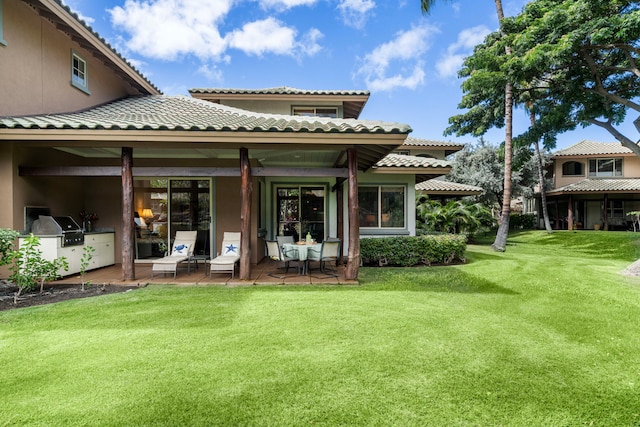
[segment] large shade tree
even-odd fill
[[[516,81],[531,82],[530,87],[522,89],[535,94],[532,99],[538,119],[524,137],[531,139],[543,137],[554,138],[555,134],[582,126],[595,125],[604,128],[624,146],[640,157],[640,147],[635,141],[638,135],[624,135],[617,126],[624,121],[630,109],[640,113],[640,70],[638,66],[640,51],[640,2],[625,0],[536,0],[526,5],[522,14],[503,20],[503,38],[489,37],[486,42],[495,44],[490,50],[497,51],[501,44],[507,44],[514,49],[504,68],[507,74],[506,78]]]
[[[504,189],[503,202],[498,231],[494,242],[491,247],[497,251],[505,251],[508,234],[511,200],[512,158],[512,134],[513,98],[513,86],[508,79],[503,87],[504,97],[505,137],[505,150]],[[503,5],[501,0],[495,0],[496,12],[501,26],[504,19]],[[421,0],[421,8],[424,13],[429,13],[436,2],[435,0]],[[511,49],[508,44],[504,46],[506,56],[511,54]]]

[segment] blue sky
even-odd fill
[[[473,136],[443,136],[449,117],[462,112],[457,107],[462,95],[457,72],[463,59],[484,36],[498,27],[494,0],[441,0],[430,15],[421,15],[418,0],[383,1],[379,0],[63,0],[82,18],[167,95],[186,94],[189,88],[215,87],[252,89],[287,86],[303,89],[368,89],[372,94],[360,118],[408,123],[414,130],[411,135],[420,138],[469,143],[477,142]],[[615,139],[605,131],[593,126],[560,135],[557,148],[563,148],[585,139],[607,142]],[[503,0],[505,15],[510,16],[518,13],[528,0]],[[528,118],[523,110],[515,110],[514,136],[526,129]],[[484,139],[494,145],[504,140],[504,130],[498,129],[488,132]],[[620,129],[633,139],[637,134],[629,121]]]

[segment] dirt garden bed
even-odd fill
[[[80,285],[58,285],[45,287],[43,293],[40,293],[38,289],[34,291],[25,293],[19,297],[17,304],[14,304],[14,297],[17,287],[5,281],[0,281],[0,311],[8,310],[52,303],[74,299],[92,297],[101,295],[131,291],[140,287],[136,286],[104,285],[92,285],[83,291]]]

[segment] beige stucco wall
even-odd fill
[[[0,45],[0,99],[12,102],[0,102],[0,116],[21,115],[74,111],[126,96],[132,89],[102,63],[60,31],[49,21],[39,16],[35,10],[20,0],[3,0],[3,33],[7,46]],[[90,95],[71,86],[71,49],[78,53],[87,63]]]
[[[565,186],[582,180],[588,177],[588,162],[589,158],[582,157],[563,157],[555,160],[554,171],[554,187],[557,188]],[[623,158],[623,176],[626,178],[640,178],[640,158],[634,155],[617,156],[611,155],[613,156],[598,156],[597,158]],[[561,171],[564,163],[575,161],[582,163],[584,168],[584,175],[580,176],[563,176]],[[590,158],[596,158],[595,156]]]
[[[312,106],[316,107],[321,106],[334,107],[338,107],[338,116],[343,117],[343,111],[342,106],[330,101],[308,102],[304,102],[300,101],[296,102],[286,101],[263,101],[249,100],[245,101],[241,100],[223,100],[221,104],[250,111],[276,114],[291,115],[293,106]]]

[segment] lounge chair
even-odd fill
[[[173,272],[174,280],[176,277],[178,264],[182,263],[186,261],[188,264],[188,273],[190,273],[190,265],[194,252],[195,244],[197,235],[197,231],[178,231],[177,230],[172,248],[171,254],[159,259],[153,260],[152,273],[152,279],[155,272],[159,273],[161,272],[164,274]]]
[[[337,277],[337,273],[335,269],[326,269],[326,263],[330,262],[335,265],[340,256],[341,250],[341,239],[328,239],[323,242],[319,252],[313,248],[309,248],[308,255],[308,259],[309,263],[315,261],[319,263],[320,272],[325,275],[332,277]]]
[[[234,277],[235,269],[235,265],[240,259],[240,252],[241,232],[224,232],[221,253],[210,261],[210,266],[209,277],[213,273],[221,273],[230,272],[233,279]]]

